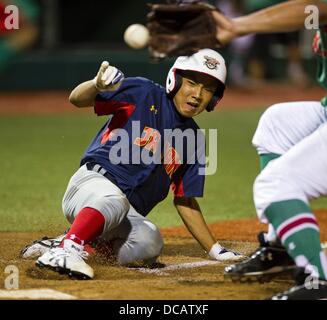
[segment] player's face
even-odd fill
[[[192,72],[186,71],[182,73],[182,83],[181,87],[176,94],[173,99],[178,112],[182,115],[189,118],[193,117],[199,114],[204,111],[214,94],[218,86],[218,82],[219,81],[208,75],[197,72]]]

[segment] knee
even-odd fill
[[[86,197],[79,203],[64,200],[62,205],[64,214],[67,219],[71,224],[82,208],[88,207],[92,208],[98,211],[104,216],[105,222],[103,233],[105,233],[115,228],[122,223],[128,212],[130,207],[130,203],[124,194],[111,195],[99,196],[93,193]]]
[[[163,244],[163,239],[159,230],[152,222],[148,221],[143,221],[143,223],[138,227],[140,227],[139,231],[140,237],[139,236],[140,241],[139,245],[141,249],[146,257],[146,259],[151,259],[159,257],[162,251],[164,243]]]
[[[137,227],[137,229],[132,237],[125,242],[119,250],[117,257],[118,262],[120,265],[124,265],[143,264],[150,265],[154,263],[160,255],[164,246],[163,239],[158,228],[154,224],[149,221],[142,221]]]
[[[278,104],[274,104],[268,107],[261,116],[259,121],[259,125],[265,125],[272,124],[279,119],[283,110],[285,110],[285,103],[276,103]]]
[[[274,123],[279,114],[280,104],[274,104],[267,108],[264,112],[260,117],[257,128],[257,130],[261,131],[262,130]]]
[[[279,153],[280,149],[279,142],[276,135],[276,129],[280,124],[280,119],[283,108],[285,109],[285,105],[284,107],[283,104],[274,104],[267,109],[261,116],[258,123],[257,127],[252,140],[252,144],[257,150],[259,154],[268,153]]]

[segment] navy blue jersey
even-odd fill
[[[110,115],[109,119],[100,130],[86,151],[81,161],[81,166],[87,162],[96,162],[108,171],[114,178],[118,187],[124,192],[132,205],[142,215],[146,216],[156,204],[165,199],[171,186],[175,196],[196,197],[203,197],[204,181],[204,175],[199,173],[200,168],[204,169],[205,146],[203,134],[193,119],[184,117],[178,113],[172,99],[168,97],[163,87],[147,79],[138,77],[139,78],[126,78],[118,90],[98,94],[95,103],[95,112],[98,116]],[[185,134],[181,142],[177,143],[178,137]],[[192,142],[192,135],[199,138]],[[187,140],[185,136],[190,136],[191,140]]]

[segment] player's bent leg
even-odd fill
[[[76,172],[70,180],[62,202],[63,211],[65,216],[70,223],[73,223],[76,217],[84,207],[92,208],[100,212],[105,217],[105,224],[103,230],[103,234],[107,233],[112,229],[116,228],[123,220],[127,214],[130,204],[124,193],[113,183],[102,175],[96,172],[88,170],[85,165]]]
[[[320,102],[309,101],[307,102],[299,102],[281,103],[273,105],[266,110],[261,117],[252,141],[258,152],[260,161],[260,169],[263,170],[271,161],[276,159],[286,152],[295,145],[318,128],[321,124],[327,122],[327,110],[322,106]],[[268,233],[262,233],[261,236],[265,237],[265,240],[273,245],[277,238],[276,233],[271,223],[268,229]]]
[[[317,129],[314,133],[304,139],[284,155],[266,168],[257,178],[254,186],[255,202],[258,214],[262,221],[269,221],[277,232],[279,238],[289,254],[293,259],[298,267],[306,269],[307,275],[325,281],[327,276],[327,259],[321,247],[319,228],[315,217],[308,204],[308,200],[327,194],[327,161],[326,157],[327,151],[327,123]],[[305,289],[301,287],[301,291]],[[308,294],[304,290],[303,293]]]
[[[93,269],[83,261],[87,258],[84,246],[88,243],[109,232],[120,224],[124,219],[129,209],[129,203],[126,197],[119,188],[101,174],[87,169],[86,166],[82,166],[71,179],[69,183],[63,199],[63,210],[66,217],[72,224],[70,229],[59,248],[55,248],[45,253],[36,261],[36,265],[40,267],[46,267],[62,273],[63,272],[80,279],[89,278],[93,278]]]
[[[305,230],[309,220],[314,223],[310,225],[314,228],[316,223],[313,215],[307,205],[308,200],[323,194],[327,194],[327,165],[325,157],[327,153],[326,145],[327,141],[327,125],[323,124],[318,130],[295,146],[281,157],[273,162],[266,168],[262,172],[257,178],[254,187],[254,198],[257,211],[262,222],[268,222],[272,223],[275,230],[280,225],[277,220],[281,217],[282,221],[287,220],[286,214],[288,213],[292,217],[298,214],[304,214],[306,219],[302,226]],[[249,279],[258,278],[259,281],[264,275],[275,276],[294,267],[294,259],[298,266],[298,262],[290,251],[288,247],[286,247],[288,254],[285,249],[270,245],[265,245],[261,243],[261,247],[246,261],[237,265],[233,265],[226,268],[226,272],[229,276],[242,279]],[[318,260],[317,264],[320,265],[319,258],[321,251],[319,238],[309,230],[310,237],[313,241],[311,248],[316,247],[316,258],[313,260]],[[270,217],[268,220],[265,214],[266,210]],[[305,244],[304,249],[309,249],[309,245]],[[299,241],[299,247],[304,246]]]
[[[136,211],[132,206],[124,220],[115,230],[109,234],[107,239],[113,243],[113,250],[117,260],[118,264],[125,266],[138,266],[143,265],[148,266],[154,264],[161,253],[163,248],[163,239],[158,228],[150,221],[138,213]]]
[[[327,161],[326,157],[327,147],[327,123],[322,125],[312,134],[304,139],[282,156],[271,163],[259,174],[255,181],[253,190],[254,194],[254,200],[259,219],[263,222],[268,222],[264,212],[271,203],[277,202],[285,200],[298,199],[307,204],[310,200],[327,194],[327,184],[325,183],[327,176]]]

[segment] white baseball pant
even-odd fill
[[[258,127],[253,139],[253,143],[257,148],[259,154],[268,153],[273,153],[282,154],[279,158],[272,160],[259,175],[256,180],[254,186],[254,200],[259,219],[263,222],[268,222],[263,212],[271,203],[291,199],[298,199],[308,203],[310,199],[316,198],[327,194],[327,109],[322,106],[319,102],[294,102],[274,105],[266,111],[260,120]]]
[[[109,240],[113,243],[113,248],[119,264],[123,265],[127,265],[140,262],[149,263],[154,262],[161,253],[163,246],[163,240],[159,230],[155,225],[136,211],[130,204],[124,193],[118,187],[105,177],[99,173],[89,170],[83,164],[72,177],[69,182],[62,203],[63,212],[68,221],[72,224],[79,211],[86,207],[93,208],[101,212],[105,219],[105,225],[100,239]]]

